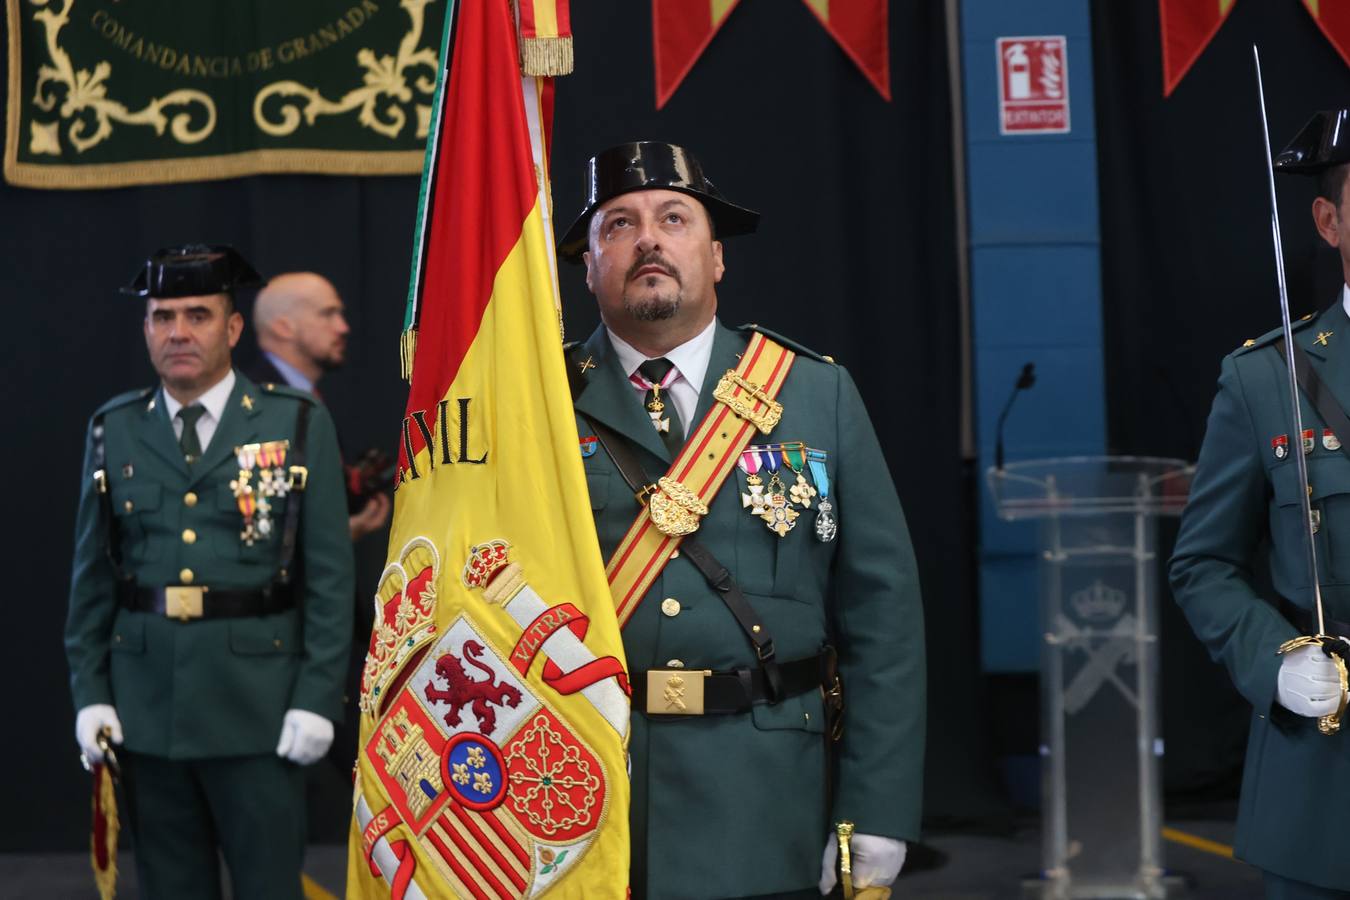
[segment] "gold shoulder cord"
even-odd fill
[[[1340,730],[1342,718],[1347,706],[1347,700],[1350,695],[1350,678],[1345,660],[1338,653],[1330,652],[1328,654],[1335,664],[1339,679],[1339,701],[1337,709],[1334,713],[1318,718],[1318,730],[1325,735],[1334,735]],[[1329,648],[1336,639],[1326,635],[1308,636],[1304,635],[1291,639],[1280,646],[1276,653],[1282,655],[1304,646],[1317,645]]]

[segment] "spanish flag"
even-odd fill
[[[348,880],[348,897],[621,898],[627,887],[629,796],[625,762],[630,695],[616,618],[594,529],[562,352],[545,146],[549,79],[522,74],[521,30],[537,38],[543,21],[554,39],[567,18],[563,0],[535,0],[521,22],[510,0],[458,2],[448,14],[419,211],[403,357],[410,380],[388,564],[376,591],[374,626],[361,684],[361,737],[356,764]]]

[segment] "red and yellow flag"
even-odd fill
[[[362,726],[356,769],[348,880],[348,897],[622,898],[627,887],[629,794],[626,770],[629,694],[619,631],[592,520],[563,358],[545,149],[549,80],[522,75],[521,29],[537,37],[567,20],[564,0],[536,1],[518,23],[510,0],[459,2],[448,17],[441,75],[424,173],[403,352],[410,383],[388,563],[376,592],[376,618],[361,685]],[[547,5],[551,26],[538,14]]]

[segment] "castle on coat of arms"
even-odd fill
[[[420,818],[433,801],[444,789],[441,773],[441,760],[426,741],[421,727],[411,722],[406,709],[399,709],[383,725],[376,751],[385,764],[386,772],[402,787],[412,818]]]

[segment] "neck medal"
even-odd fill
[[[833,506],[829,499],[830,487],[826,464],[827,455],[826,451],[807,448],[806,453],[808,464],[819,495],[815,525],[815,534],[818,540],[824,543],[832,542],[837,534],[838,525]]]
[[[661,386],[653,383],[650,387],[650,395],[646,404],[646,409],[656,430],[661,433],[670,432],[670,420],[662,415],[666,405],[660,398]]]

